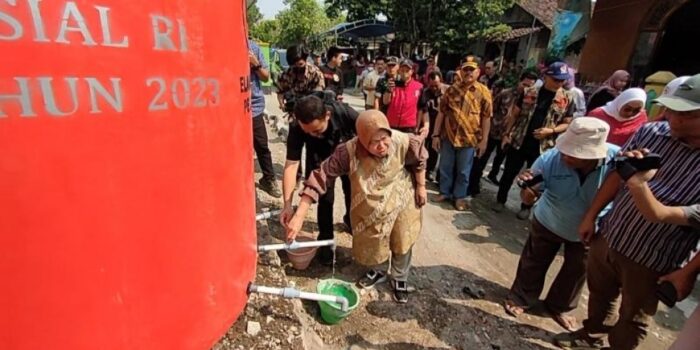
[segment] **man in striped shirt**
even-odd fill
[[[612,349],[635,349],[645,337],[650,320],[657,310],[658,300],[655,293],[660,277],[678,268],[696,246],[700,235],[684,226],[646,220],[635,204],[629,189],[625,187],[618,172],[613,172],[606,180],[596,196],[579,229],[582,240],[590,243],[587,278],[590,291],[588,317],[582,329],[574,333],[558,335],[555,339],[558,346],[576,348],[601,348],[603,335],[607,334]],[[655,197],[664,205],[689,206],[700,202],[700,113],[700,74],[690,78],[673,96],[657,99],[659,103],[668,108],[668,121],[645,124],[623,148],[628,151],[646,149],[659,154],[663,160],[662,166],[648,185]],[[613,210],[601,221],[599,232],[595,234],[595,216],[614,198]],[[615,300],[621,293],[622,299],[618,321],[614,322]]]

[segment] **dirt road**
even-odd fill
[[[519,256],[528,233],[527,223],[516,219],[514,214],[518,203],[517,191],[512,190],[508,211],[498,214],[490,209],[495,199],[495,186],[484,182],[482,194],[472,202],[472,210],[463,213],[457,212],[450,206],[430,203],[424,208],[424,226],[422,234],[414,249],[413,268],[409,283],[417,288],[405,306],[392,302],[389,285],[381,285],[374,291],[363,293],[361,304],[353,314],[339,325],[327,326],[321,321],[317,304],[310,302],[298,302],[296,315],[306,336],[304,343],[306,348],[333,349],[551,349],[551,336],[564,330],[537,309],[514,320],[504,312],[501,305],[513,280]],[[686,317],[681,309],[668,310],[662,305],[642,349],[664,349],[669,346]],[[288,281],[303,290],[314,291],[318,279],[330,277],[331,269],[314,264],[306,271],[294,271],[281,252],[282,265]],[[340,241],[336,277],[349,281],[357,280],[363,274],[363,269],[353,263],[349,252],[351,236],[342,231],[342,225],[338,225],[337,237]],[[270,343],[256,343],[256,337],[232,336],[230,349],[236,349],[237,341],[243,344],[240,348],[266,349]],[[271,145],[276,170],[281,171],[285,153],[283,144],[272,136]],[[282,203],[259,191],[260,207],[279,207]],[[275,220],[269,220],[265,229],[280,239],[284,231]],[[575,313],[580,322],[586,315],[587,291]],[[465,286],[483,290],[485,296],[480,299],[461,292]],[[341,200],[336,200],[335,215],[336,223],[342,223],[341,217],[345,210]],[[559,255],[548,275],[545,291],[562,262]],[[348,95],[345,100],[361,111],[362,99]],[[268,97],[268,112],[280,115],[273,97]],[[697,289],[694,298],[681,306],[688,313],[697,303]],[[315,210],[311,210],[306,230],[314,231]],[[338,185],[336,198],[342,198],[342,192]],[[435,193],[437,187],[431,186],[430,192]],[[280,348],[295,348],[283,344]]]

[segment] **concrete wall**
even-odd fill
[[[584,79],[591,81],[603,81],[617,69],[626,69],[636,45],[640,29],[655,0],[641,0],[624,2],[617,0],[597,0],[587,40],[582,53],[579,71]]]

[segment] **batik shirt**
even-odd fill
[[[524,94],[519,99],[520,114],[518,115],[512,128],[512,136],[511,146],[516,149],[520,149],[530,129],[530,123],[535,112],[538,106],[537,100],[541,89],[536,87],[532,87],[525,90]],[[575,105],[571,99],[569,94],[561,87],[554,95],[541,126],[538,126],[534,129],[543,128],[553,128],[563,123],[566,118],[572,118]],[[554,147],[557,135],[553,134],[548,137],[540,140],[540,152],[542,153]]]
[[[325,83],[323,74],[319,68],[313,65],[307,64],[305,67],[305,72],[302,74],[295,73],[293,67],[288,68],[279,78],[277,82],[278,88],[278,93],[283,94],[291,91],[295,97],[302,97],[307,95],[314,91],[322,91],[325,87]]]
[[[505,123],[509,113],[513,105],[520,95],[517,89],[513,88],[514,89],[507,89],[498,94],[494,99],[493,104],[493,117],[491,121],[490,136],[493,139],[500,140],[505,131]]]
[[[441,131],[443,136],[447,138],[454,147],[476,147],[485,136],[482,134],[481,123],[482,118],[492,118],[492,98],[488,87],[480,83],[476,82],[468,86],[460,82],[449,87],[443,96],[439,106],[440,110],[444,117]]]

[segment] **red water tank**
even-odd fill
[[[246,284],[254,278],[256,257],[255,212],[245,10],[242,0],[180,0],[176,1],[86,0],[73,1],[0,0],[0,233],[0,349],[207,349],[223,334],[246,304]]]

